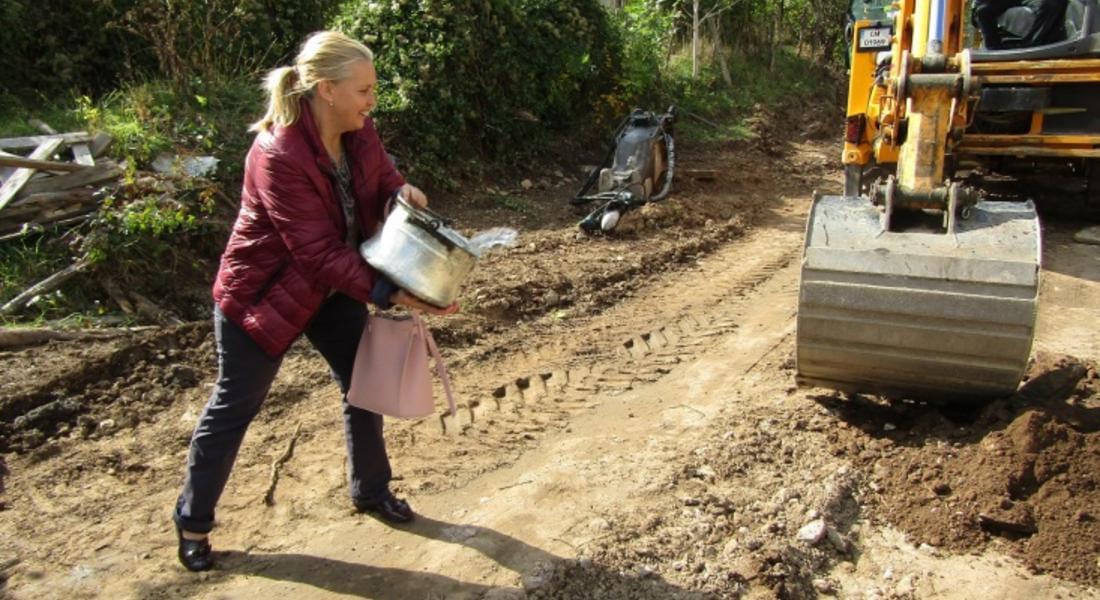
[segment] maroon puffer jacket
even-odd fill
[[[300,118],[290,127],[280,127],[258,134],[246,158],[241,207],[226,248],[213,289],[213,298],[228,319],[242,328],[272,357],[280,357],[303,330],[333,288],[359,301],[368,302],[376,274],[345,241],[346,226],[338,195],[329,174],[334,166],[322,144],[308,105],[303,99]],[[385,203],[405,182],[386,155],[370,118],[361,130],[344,134],[343,141],[352,175],[359,227],[365,238],[382,219]]]

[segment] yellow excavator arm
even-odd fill
[[[1090,166],[1100,157],[1100,11],[1095,0],[1068,0],[1062,37],[1038,46],[1016,45],[993,51],[979,47],[962,0],[899,0],[875,14],[851,15],[851,70],[843,155],[846,172],[845,195],[815,197],[807,227],[802,264],[796,349],[798,382],[850,391],[939,400],[987,398],[1015,391],[1028,361],[1034,330],[1040,271],[1040,229],[1032,202],[985,202],[976,191],[952,179],[958,161],[1000,156],[1077,161]]]

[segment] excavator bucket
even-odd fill
[[[839,390],[936,401],[975,400],[1010,394],[1017,388],[1029,357],[1035,326],[1040,265],[1040,228],[1033,203],[977,202],[966,219],[958,218],[954,233],[884,231],[880,211],[863,197],[826,196],[815,199],[808,222],[802,264],[797,325],[797,378],[801,385],[818,385]]]

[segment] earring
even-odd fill
[[[329,106],[332,107],[334,106],[334,101],[329,101]]]

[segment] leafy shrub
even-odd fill
[[[202,2],[166,0],[84,0],[76,4],[68,0],[5,0],[0,3],[0,46],[5,50],[4,89],[28,97],[76,91],[96,97],[122,85],[148,78],[165,78],[180,90],[252,73],[267,64],[291,56],[305,34],[323,27],[339,0],[206,0]]]
[[[4,0],[0,5],[0,48],[4,49],[5,61],[0,76],[6,79],[1,88],[24,97],[47,96],[75,89],[94,94],[107,92],[128,74],[144,71],[155,65],[152,56],[138,38],[110,24],[133,4],[133,0],[89,0],[76,3],[66,0]]]
[[[85,96],[77,99],[75,111],[83,128],[111,133],[114,140],[111,152],[115,157],[125,160],[133,167],[145,169],[161,153],[185,155],[194,154],[210,154],[220,159],[217,178],[231,188],[237,188],[245,154],[253,138],[247,131],[248,125],[262,109],[262,94],[252,80],[239,79],[220,83],[204,84],[199,93],[180,92],[164,80],[126,86],[108,94],[98,101]]]
[[[616,23],[623,40],[622,70],[618,79],[619,95],[613,102],[620,113],[628,113],[634,104],[651,105],[653,109],[664,108],[661,103],[667,101],[667,97],[662,98],[662,75],[665,49],[670,45],[674,14],[658,10],[642,2],[630,2],[622,10],[615,13]]]
[[[128,31],[148,44],[157,58],[160,76],[167,78],[176,89],[184,90],[232,78],[254,74],[270,63],[279,61],[292,54],[305,34],[321,28],[336,5],[337,0],[207,0],[203,2],[181,2],[169,0],[133,0],[133,6],[121,12],[116,25]]]
[[[518,160],[550,131],[564,131],[607,111],[603,100],[615,86],[619,57],[619,36],[598,0],[437,0],[376,2],[367,0],[351,0],[344,3],[332,26],[366,43],[375,51],[380,80],[379,119],[385,122],[384,135],[398,138],[400,146],[416,152],[415,167],[437,175],[459,163],[471,168],[479,158],[501,161]]]

